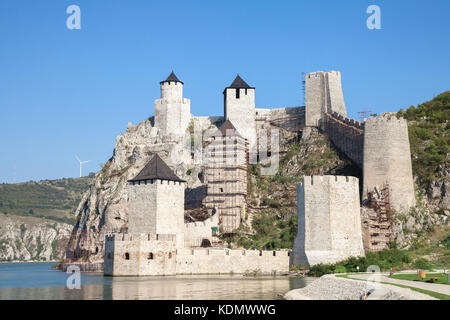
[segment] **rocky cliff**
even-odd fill
[[[0,214],[0,261],[24,260],[47,261],[55,261],[64,257],[68,238],[69,238],[72,228],[70,224],[61,223],[51,220],[32,217],[14,216],[9,216],[4,214]]]
[[[88,190],[84,195],[76,211],[77,219],[73,232],[76,240],[70,242],[68,249],[84,257],[89,256],[89,261],[103,261],[103,241],[105,233],[125,231],[128,226],[127,187],[127,181],[135,176],[156,153],[172,168],[177,175],[187,181],[186,200],[188,202],[191,191],[203,185],[201,178],[201,164],[195,164],[191,156],[191,138],[194,134],[194,126],[196,129],[195,134],[204,132],[209,129],[217,128],[213,121],[220,124],[221,118],[199,117],[193,117],[189,129],[183,137],[172,136],[160,136],[157,129],[152,125],[153,119],[148,119],[134,126],[129,126],[125,132],[117,137],[113,155],[100,171],[96,174]],[[69,254],[68,258],[72,258]]]

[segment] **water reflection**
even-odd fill
[[[16,272],[10,268],[4,273],[0,267],[0,299],[76,299],[87,300],[102,299],[106,300],[115,299],[124,299],[128,300],[141,299],[160,299],[164,300],[183,299],[194,300],[223,299],[250,300],[255,299],[278,299],[289,290],[304,287],[313,280],[309,278],[283,277],[245,277],[241,275],[206,275],[184,276],[156,277],[104,277],[100,274],[82,274],[82,285],[80,290],[69,290],[63,284],[68,275],[61,272],[47,269],[43,270],[44,266],[35,265],[25,268],[28,272]],[[37,283],[32,280],[37,274],[42,278]],[[33,275],[33,271],[38,273]]]

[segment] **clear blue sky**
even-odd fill
[[[338,70],[342,72],[344,96],[350,116],[356,117],[356,112],[369,108],[375,113],[393,111],[421,103],[450,88],[449,1],[363,0],[228,1],[72,0],[43,0],[37,1],[1,0],[0,5],[0,182],[15,182],[77,176],[79,169],[75,155],[91,162],[85,166],[85,172],[99,170],[98,163],[107,161],[112,154],[116,136],[124,131],[129,121],[135,124],[154,114],[154,99],[159,98],[159,82],[167,77],[172,69],[185,84],[184,93],[191,101],[191,110],[194,115],[223,115],[222,91],[238,73],[251,85],[256,87],[256,107],[276,107],[302,105],[301,73],[322,70]],[[66,7],[75,3],[81,7],[81,30],[67,30],[66,25]],[[380,5],[382,30],[367,30],[366,25],[366,8],[371,4]]]

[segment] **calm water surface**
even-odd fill
[[[281,276],[275,277],[244,277],[240,275],[206,275],[184,276],[148,277],[105,277],[101,274],[81,273],[81,290],[71,290],[66,287],[66,282],[69,275],[60,271],[51,269],[52,263],[0,263],[0,299],[102,299],[106,300],[115,299],[190,299],[194,300],[223,299],[235,299],[239,300],[254,299],[280,299],[280,296],[290,290],[303,287],[310,283],[313,279]]]

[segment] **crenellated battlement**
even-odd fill
[[[403,118],[398,118],[395,114],[391,113],[384,113],[380,115],[375,117],[371,117],[367,119],[365,123],[368,125],[387,125],[392,126],[407,127],[407,120]]]
[[[126,233],[111,233],[105,235],[105,241],[109,242],[116,241],[166,241],[175,242],[176,240],[176,235],[174,234],[152,234],[150,233],[146,234],[138,233],[134,234]]]
[[[299,184],[299,185],[303,186],[308,185],[313,186],[311,185],[325,184],[323,183],[330,184],[336,184],[336,185],[349,183],[358,185],[357,184],[359,183],[359,179],[355,177],[351,176],[343,176],[328,175],[324,176],[304,176],[304,181]]]
[[[233,256],[235,257],[239,256],[254,257],[263,257],[268,259],[272,258],[283,257],[288,257],[290,254],[290,250],[276,250],[272,251],[264,250],[241,250],[221,248],[211,248],[207,249],[177,249],[177,257],[182,256],[209,256],[222,257]]]
[[[330,116],[335,119],[343,123],[348,125],[353,126],[359,129],[364,129],[364,123],[351,118],[346,117],[336,112],[332,112],[331,114],[327,113],[326,116]]]
[[[299,265],[314,265],[320,263],[333,263],[344,260],[351,256],[364,256],[362,237],[360,215],[359,182],[358,178],[349,176],[304,176],[304,182],[297,185],[297,197],[298,231],[293,250],[292,263]]]

